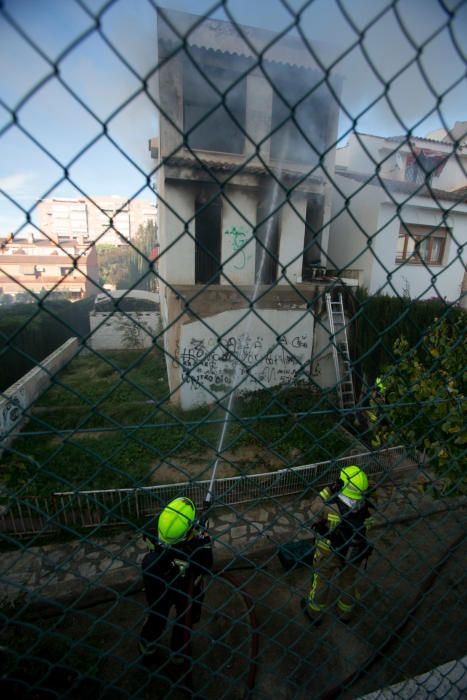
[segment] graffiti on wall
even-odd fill
[[[238,270],[243,270],[245,267],[247,262],[251,259],[252,255],[247,255],[245,249],[246,246],[249,240],[247,231],[242,227],[233,227],[224,231],[224,235],[231,237],[232,252],[235,254],[235,263],[233,267]]]
[[[241,321],[236,325],[231,323],[234,312],[226,312],[222,315],[229,319],[226,328],[234,326],[235,330],[224,335],[206,332],[206,327],[198,323],[186,325],[176,351],[175,365],[180,369],[182,383],[182,404],[187,407],[213,401],[234,389],[239,392],[253,391],[281,384],[290,386],[309,380],[312,343],[313,321],[310,316],[294,327],[290,315],[297,312],[273,312],[277,328],[277,314],[282,314],[280,326],[288,323],[292,329],[276,333],[269,323]],[[213,326],[213,320],[209,318],[209,326]]]
[[[24,415],[24,410],[27,404],[26,392],[24,387],[21,387],[11,396],[0,403],[0,437],[8,436],[8,433],[12,431],[21,421]]]

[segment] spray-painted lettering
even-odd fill
[[[183,379],[190,387],[191,391],[198,392],[206,388],[215,393],[224,393],[225,388],[241,381],[240,391],[253,390],[279,383],[295,384],[299,381],[307,381],[307,373],[302,370],[309,359],[303,356],[303,351],[309,347],[310,339],[305,335],[283,335],[271,345],[265,342],[264,336],[243,333],[236,336],[226,336],[216,345],[204,340],[192,338],[188,347],[177,348],[178,358],[184,369]]]
[[[27,403],[26,398],[26,393],[24,387],[21,387],[14,396],[10,396],[8,400],[3,402],[0,409],[0,434],[2,437],[6,435],[22,421],[24,414],[24,409]]]
[[[238,270],[242,270],[245,268],[247,261],[251,259],[252,255],[246,255],[245,248],[249,240],[247,231],[242,227],[233,227],[224,231],[224,235],[231,236],[232,250],[235,255],[235,261],[234,268]]]

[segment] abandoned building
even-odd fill
[[[159,136],[149,142],[158,177],[160,254],[159,263],[161,309],[170,388],[174,400],[187,408],[221,399],[238,383],[240,391],[311,379],[319,386],[335,385],[325,319],[324,291],[338,283],[326,277],[328,241],[332,191],[327,173],[333,173],[337,133],[339,78],[330,79],[298,36],[276,39],[275,33],[173,11],[158,11],[158,78]],[[314,47],[325,66],[326,46]],[[319,358],[311,367],[311,357]]]

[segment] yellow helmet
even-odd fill
[[[341,470],[339,477],[343,483],[343,487],[340,493],[349,498],[355,500],[359,500],[363,499],[368,488],[368,479],[366,475],[358,466],[352,465]]]
[[[158,525],[158,538],[161,543],[172,545],[181,542],[187,538],[194,526],[196,519],[196,508],[193,502],[189,498],[181,497],[172,501],[167,505],[159,516]]]

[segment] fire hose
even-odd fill
[[[244,700],[250,698],[255,685],[257,666],[257,659],[259,648],[259,639],[257,631],[257,620],[254,608],[254,602],[250,595],[244,590],[239,582],[229,573],[223,572],[217,574],[231,584],[232,587],[240,594],[249,617],[251,630],[250,651],[250,660],[244,695]],[[197,697],[193,687],[192,666],[191,640],[192,626],[192,606],[190,605],[185,618],[185,661],[184,666],[186,682],[192,696]],[[190,581],[189,594],[191,600],[194,593],[194,577],[192,576]]]
[[[251,696],[255,683],[257,667],[257,658],[259,647],[259,639],[257,631],[257,620],[254,608],[254,602],[250,595],[230,573],[223,571],[217,575],[225,580],[240,594],[249,617],[251,630],[250,653],[250,661],[244,697],[245,700]],[[192,628],[192,605],[190,604],[185,617],[185,659],[184,666],[186,682],[191,694],[195,696],[193,685],[192,668],[191,638]],[[207,529],[208,517],[209,512],[212,502],[215,480],[219,457],[216,457],[206,497],[203,506],[203,511],[199,521],[200,525],[203,529]],[[194,595],[194,575],[192,574],[190,579],[189,588],[189,598],[192,602]]]
[[[433,586],[438,576],[453,554],[463,541],[466,533],[462,533],[451,543],[430,572],[423,580],[403,619],[395,629],[391,631],[385,641],[376,649],[372,652],[359,668],[337,685],[333,687],[320,696],[320,700],[333,700],[338,697],[352,686],[371,669],[377,661],[384,658],[388,650],[400,637],[422,602],[426,594]]]

